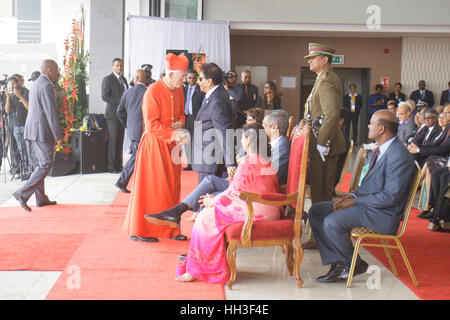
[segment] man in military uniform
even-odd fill
[[[338,156],[346,151],[346,143],[344,135],[338,126],[343,95],[343,90],[341,82],[339,78],[331,67],[331,63],[335,50],[321,44],[309,43],[309,53],[305,58],[308,62],[311,71],[317,74],[316,82],[308,99],[305,108],[305,118],[313,121],[313,129],[311,137],[309,153],[310,157],[311,195],[312,204],[323,201],[331,201],[335,187],[335,179],[338,161]],[[320,123],[320,128],[314,125],[316,123]]]

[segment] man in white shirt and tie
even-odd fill
[[[187,83],[183,87],[185,102],[186,128],[190,133],[191,137],[193,137],[194,131],[194,122],[200,109],[205,96],[205,94],[200,89],[199,85],[197,84],[198,76],[197,72],[194,70],[188,70],[187,77]],[[190,145],[183,145],[183,149],[188,159],[188,167],[184,170],[191,170],[191,150],[186,150]]]
[[[424,80],[420,80],[418,85],[419,89],[413,92],[412,93],[410,99],[414,100],[417,106],[418,105],[422,105],[426,104],[427,107],[431,108],[434,104],[434,99],[432,91],[426,90],[426,84]]]
[[[122,75],[123,69],[123,61],[119,58],[115,58],[112,63],[112,73],[107,76],[103,79],[101,88],[102,100],[107,103],[105,111],[105,118],[107,125],[108,138],[107,143],[106,157],[107,171],[111,173],[120,173],[123,167],[123,152],[124,128],[118,118],[117,113],[117,109],[123,94],[128,88],[127,79]]]

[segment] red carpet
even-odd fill
[[[225,300],[224,287],[220,285],[212,285],[199,281],[192,283],[182,283],[174,281],[177,256],[181,253],[187,253],[189,241],[177,241],[161,238],[159,243],[143,243],[129,240],[122,230],[122,226],[130,196],[119,192],[113,204],[103,211],[103,215],[99,218],[95,228],[89,234],[67,264],[65,270],[47,297],[48,300],[61,299],[77,300],[81,299],[110,300],[125,299],[144,300]],[[182,197],[190,192],[195,186],[197,182],[197,175],[192,172],[183,172]],[[80,289],[72,289],[67,285],[73,278],[73,274],[68,272],[72,266],[80,267]],[[193,224],[182,221],[182,228],[183,234],[190,236]],[[190,216],[189,211],[182,218]]]
[[[428,300],[446,300],[450,299],[450,275],[449,271],[450,259],[450,233],[434,232],[427,229],[429,221],[418,218],[419,210],[413,208],[411,212],[406,231],[401,241],[419,284],[419,289],[414,286],[399,251],[393,248],[393,259],[396,267],[399,274],[398,278],[421,299]],[[382,248],[373,248],[367,247],[366,249],[380,261],[387,268],[392,271]],[[345,176],[340,190],[348,193],[351,174],[347,172]]]
[[[94,228],[99,218],[104,212],[108,206],[62,205],[52,207],[38,208],[32,207],[32,213],[27,213],[21,207],[1,208],[0,221],[0,271],[22,270],[45,271],[54,271],[63,270],[70,259],[86,237]]]
[[[46,299],[113,299],[161,299],[182,300],[203,299],[219,300],[225,298],[223,286],[207,284],[199,281],[192,283],[179,283],[174,280],[178,254],[187,252],[189,241],[181,242],[161,238],[159,244],[130,241],[122,231],[122,225],[130,195],[119,192],[113,204],[109,205],[59,205],[54,207],[38,208],[33,207],[32,213],[26,213],[19,207],[0,209],[0,271],[21,270],[46,271],[64,271]],[[450,299],[450,275],[447,268],[450,263],[450,234],[432,232],[425,228],[428,222],[417,218],[417,211],[413,211],[406,233],[402,241],[420,285],[417,289],[413,286],[399,253],[394,251],[394,260],[400,274],[399,279],[403,282],[421,299]],[[182,197],[191,191],[197,183],[197,175],[192,172],[182,172]],[[80,289],[68,287],[74,275],[68,272],[73,265],[80,268]],[[382,249],[368,249],[384,265],[389,266]],[[192,223],[182,221],[183,233],[190,236]],[[341,190],[346,190],[350,178],[348,174]]]
[[[428,221],[418,218],[419,210],[414,208],[411,212],[406,231],[401,240],[403,246],[419,284],[419,288],[416,288],[413,284],[399,251],[393,248],[393,259],[396,267],[399,274],[398,278],[416,294],[420,299],[429,300],[450,300],[450,275],[449,271],[450,261],[450,233],[437,232],[433,232],[427,229]],[[392,271],[382,248],[367,248],[367,250],[386,266],[390,270]]]

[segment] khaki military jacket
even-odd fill
[[[312,93],[308,100],[307,105],[309,104],[309,111],[311,120],[324,116],[322,124],[319,131],[317,139],[312,139],[312,147],[316,150],[316,144],[326,147],[330,147],[330,151],[329,155],[331,156],[343,153],[346,151],[346,143],[345,138],[342,132],[338,127],[338,123],[340,118],[343,96],[342,82],[330,66],[322,72],[317,78]],[[308,110],[308,105],[305,109]]]

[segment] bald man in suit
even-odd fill
[[[316,282],[325,283],[340,281],[347,279],[354,249],[349,234],[352,229],[358,227],[366,227],[383,234],[395,234],[403,217],[402,212],[407,200],[408,190],[413,178],[415,165],[412,157],[401,141],[396,137],[398,128],[398,120],[392,112],[387,110],[381,110],[374,113],[369,125],[369,139],[375,140],[379,146],[371,162],[370,169],[362,181],[361,186],[348,196],[341,198],[334,202],[330,201],[320,202],[312,206],[308,212],[308,216],[319,250],[323,265],[331,264],[330,271],[325,275],[317,278]],[[366,272],[369,265],[358,256],[354,276]]]
[[[32,210],[27,204],[28,199],[34,194],[36,198],[36,206],[41,207],[51,205],[56,205],[56,201],[50,201],[45,192],[44,181],[53,166],[54,148],[55,141],[60,141],[63,135],[60,126],[57,108],[56,93],[53,82],[57,80],[59,76],[59,71],[58,64],[52,60],[44,60],[41,66],[41,74],[34,84],[29,95],[29,109],[24,131],[24,138],[29,145],[30,155],[30,159],[33,171],[29,179],[23,187],[15,192],[13,195],[19,202],[23,209],[29,212]]]

